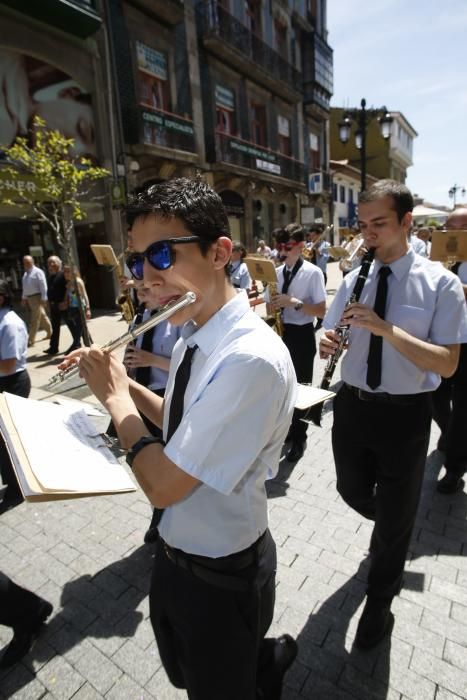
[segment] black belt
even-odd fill
[[[391,394],[384,392],[369,392],[348,384],[344,383],[345,389],[361,400],[369,402],[390,403],[400,405],[406,405],[415,403],[426,394],[423,393],[415,394]]]
[[[246,591],[249,586],[248,579],[234,575],[245,570],[257,562],[258,558],[258,550],[266,534],[267,529],[250,547],[240,552],[219,558],[213,558],[189,554],[181,550],[171,547],[160,537],[160,543],[167,557],[173,564],[190,572],[198,578],[210,584],[233,591]]]
[[[26,295],[26,298],[35,297],[35,296],[39,296],[42,294],[40,293],[33,293],[35,294]]]

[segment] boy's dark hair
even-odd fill
[[[399,223],[400,223],[407,212],[412,212],[414,205],[413,197],[409,189],[403,184],[391,179],[381,179],[359,194],[359,204],[373,202],[388,196],[392,198]]]
[[[199,245],[203,254],[207,252],[212,243],[222,236],[230,237],[228,218],[220,196],[200,177],[189,178],[181,177],[152,185],[137,195],[126,210],[128,223],[130,228],[139,217],[146,217],[151,214],[168,219],[175,218],[180,220],[191,234],[199,236]]]
[[[308,229],[308,233],[315,233],[322,234],[324,230],[324,225],[319,223],[315,223],[310,225]]]
[[[290,223],[282,229],[281,228],[277,234],[276,239],[278,243],[286,243],[292,240],[299,242],[304,241],[305,235],[304,228],[300,224],[296,223]]]

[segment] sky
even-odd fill
[[[379,107],[386,105],[389,110],[401,112],[418,133],[414,141],[413,164],[408,170],[406,185],[414,192],[433,204],[452,206],[453,202],[448,193],[454,185],[467,188],[467,0],[327,0],[328,43],[334,51],[334,93],[331,106],[359,107],[362,98],[366,99],[367,107]],[[456,203],[467,202],[467,197],[457,193]]]

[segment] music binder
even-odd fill
[[[49,501],[124,493],[135,491],[136,487],[127,472],[107,446],[83,410],[20,397],[5,392],[0,395],[0,428],[21,490],[26,501]]]
[[[308,409],[315,405],[318,405],[335,396],[335,392],[310,385],[298,383],[297,386],[297,395],[294,408],[302,410]]]

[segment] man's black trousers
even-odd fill
[[[16,629],[14,630],[28,629],[31,625],[31,621],[37,617],[38,606],[43,602],[36,594],[15,584],[12,580],[0,571],[0,624]]]
[[[294,368],[297,376],[297,381],[301,383],[312,383],[314,358],[316,353],[316,344],[314,324],[310,323],[304,325],[284,324],[284,328],[283,341],[289,350]],[[306,410],[301,410],[295,409],[293,415],[291,427],[289,433],[289,437],[293,442],[304,443],[306,439],[307,428],[307,424],[300,419],[305,415]]]
[[[337,475],[337,489],[344,500],[355,510],[364,516],[375,521],[370,550],[370,566],[367,592],[369,597],[390,601],[399,591],[402,584],[403,570],[418,506],[428,447],[431,418],[431,393],[414,396],[408,404],[368,401],[362,400],[349,391],[344,384],[334,400],[334,422],[332,432],[332,442]]]
[[[226,577],[245,582],[245,590],[239,591],[230,590],[222,585],[223,573],[214,574],[219,583],[209,583],[172,562],[165,553],[163,540],[158,540],[150,592],[150,613],[161,660],[172,684],[177,688],[186,688],[189,700],[255,700],[257,685],[264,688],[266,698],[268,680],[272,676],[274,640],[264,638],[273,618],[275,595],[276,550],[271,534],[267,530],[257,550],[256,563],[245,570],[225,573]]]

